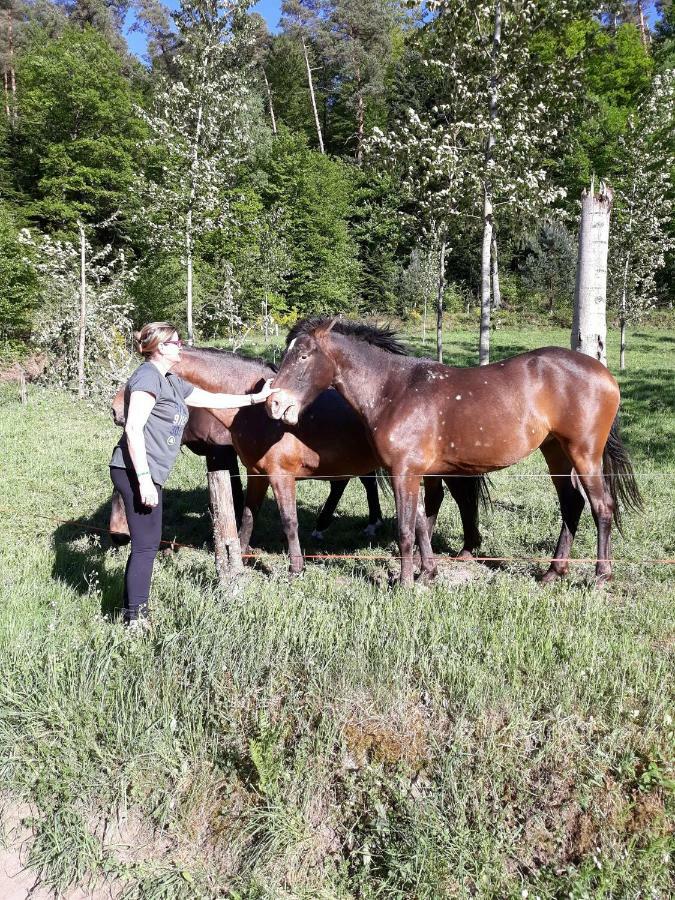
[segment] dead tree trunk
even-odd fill
[[[608,246],[612,191],[602,183],[599,192],[596,196],[593,183],[590,192],[583,191],[575,292],[574,313],[571,340],[571,348],[592,356],[606,365],[606,298]]]
[[[445,281],[445,264],[446,240],[443,236],[440,246],[437,297],[437,321],[436,326],[437,348],[437,360],[442,363],[443,361],[443,304]]]
[[[209,471],[207,475],[214,531],[215,561],[217,573],[221,582],[226,580],[229,576],[235,576],[243,572],[243,563],[236,522],[230,475],[228,471]]]
[[[324,153],[324,147],[322,133],[317,109],[313,85],[312,73],[305,40],[302,36],[302,44],[306,67],[308,82],[310,96],[314,117],[320,152]]]
[[[642,0],[637,0],[637,9],[639,20],[639,25],[642,42],[644,49],[648,51],[648,45],[650,40],[645,23],[644,13]]]
[[[270,86],[265,72],[263,69],[263,77],[266,89],[271,121],[272,126],[273,134],[277,135],[277,129],[275,116],[272,97]]]
[[[83,223],[78,220],[78,226],[80,238],[80,313],[78,347],[78,398],[83,399],[85,395],[85,364],[86,317],[87,311],[86,278],[86,243]]]

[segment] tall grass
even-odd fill
[[[212,561],[203,462],[184,453],[167,490],[165,536],[194,547],[158,559],[152,590],[153,628],[147,637],[130,636],[115,619],[126,553],[110,551],[98,532],[55,519],[105,527],[109,487],[106,465],[116,433],[106,414],[47,390],[33,389],[25,408],[3,388],[0,434],[3,443],[0,629],[0,772],[7,802],[28,800],[34,810],[30,863],[53,888],[108,879],[130,898],[261,898],[616,897],[672,896],[675,597],[672,568],[643,562],[674,557],[674,364],[661,353],[673,337],[644,331],[633,336],[634,366],[622,379],[624,438],[633,455],[647,507],[614,541],[615,581],[601,592],[593,586],[592,563],[575,564],[569,580],[543,590],[534,577],[544,567],[530,560],[498,566],[445,564],[432,587],[389,588],[395,564],[387,559],[316,561],[299,580],[288,581],[275,505],[267,501],[256,533],[261,559],[237,584],[219,586]],[[494,506],[482,519],[485,555],[542,559],[550,554],[559,526],[554,494],[541,460],[535,457],[494,478]],[[365,498],[357,482],[351,483],[323,549],[385,556],[395,550],[391,526],[371,548],[359,531],[365,519]],[[460,531],[456,509],[446,500],[439,521],[436,549],[445,555],[457,548]],[[498,356],[528,345],[565,342],[565,335],[496,333]],[[299,488],[301,529],[306,536],[327,486],[306,482]],[[574,554],[594,556],[594,528],[586,512]],[[468,360],[470,337],[457,335],[450,348],[454,363]]]

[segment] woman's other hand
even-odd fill
[[[150,474],[140,476],[139,481],[139,489],[141,501],[145,506],[152,508],[156,507],[158,504],[158,492]]]

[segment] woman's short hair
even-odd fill
[[[135,337],[137,346],[137,351],[145,357],[151,356],[157,349],[160,344],[171,339],[172,335],[178,331],[173,324],[166,322],[152,322],[143,326],[140,331],[135,333]]]

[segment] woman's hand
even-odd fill
[[[271,385],[273,378],[269,378],[271,379],[266,380],[260,392],[251,396],[255,397],[253,403],[261,403],[265,401],[271,395],[279,390],[278,388],[272,388]]]
[[[141,501],[145,506],[152,508],[156,507],[158,504],[158,492],[150,474],[146,474],[139,477],[139,489]]]

